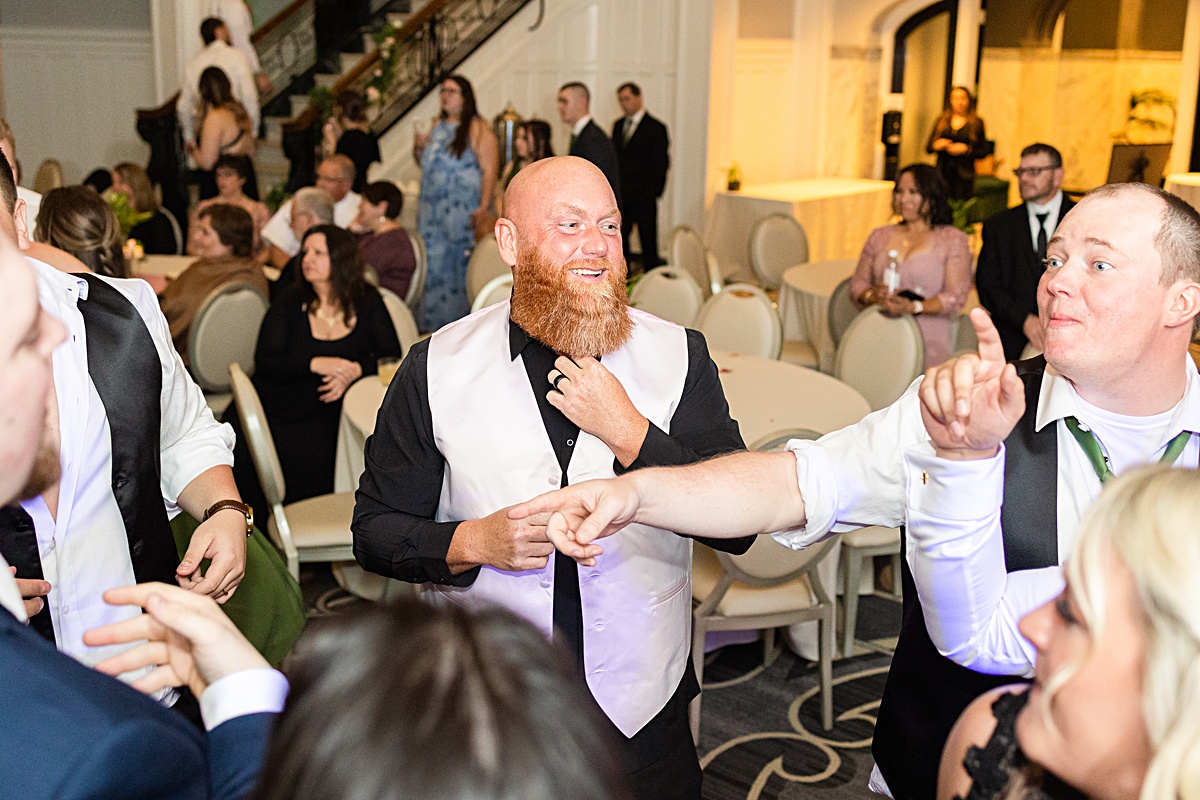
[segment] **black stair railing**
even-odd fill
[[[370,125],[377,135],[383,134],[414,107],[429,91],[454,70],[476,49],[532,0],[432,0],[392,34],[394,42],[388,45],[389,56],[385,59],[379,48],[366,56],[334,85],[333,93],[349,88],[365,93],[374,82],[377,92],[384,76],[377,76],[376,71],[392,74],[380,93],[377,102],[379,112]],[[310,104],[301,114],[283,125],[283,151],[291,162],[287,187],[289,193],[314,182],[322,122],[320,110]]]

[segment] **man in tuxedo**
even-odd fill
[[[661,263],[658,253],[658,200],[663,194],[669,162],[669,139],[667,129],[663,123],[646,112],[640,87],[628,81],[618,89],[617,98],[624,115],[613,123],[612,139],[617,154],[622,192],[622,233],[626,262],[631,263],[630,232],[637,225],[642,251],[641,261],[643,270],[653,269]]]
[[[1043,348],[1043,330],[1039,322],[1036,297],[1038,284],[1045,267],[1046,247],[1060,221],[1074,205],[1061,191],[1063,179],[1062,159],[1058,149],[1046,144],[1036,142],[1022,150],[1019,167],[1015,170],[1023,203],[991,218],[984,223],[982,248],[978,260],[976,283],[981,304],[989,311],[1000,335],[1006,357],[1009,361],[1019,359],[1026,344],[1031,344],[1040,352]]]
[[[248,794],[256,779],[272,714],[282,707],[283,678],[265,663],[228,622],[205,630],[198,654],[195,690],[202,693],[209,734],[205,736],[187,721],[119,681],[88,668],[62,654],[25,624],[26,614],[20,590],[6,562],[0,556],[0,703],[7,724],[0,726],[0,794],[25,800],[85,798],[237,798]],[[47,406],[53,400],[52,353],[65,336],[64,326],[40,308],[35,274],[6,236],[0,239],[0,370],[0,464],[0,505],[37,495],[59,479],[57,451],[46,434]],[[187,602],[206,606],[212,620],[224,616],[211,599],[174,587],[161,586],[158,594],[176,592]],[[276,690],[264,707],[263,680]],[[210,696],[204,688],[225,678]],[[147,597],[156,591],[138,586]]]
[[[590,92],[584,84],[579,82],[569,82],[560,88],[557,99],[558,112],[562,121],[572,127],[568,154],[582,158],[596,165],[606,177],[618,202],[622,200],[621,179],[616,151],[612,142],[590,115]]]

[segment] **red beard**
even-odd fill
[[[510,313],[511,319],[533,337],[558,354],[574,357],[598,357],[612,353],[624,344],[632,335],[633,323],[628,313],[625,285],[626,268],[622,258],[615,264],[607,259],[592,261],[574,261],[556,267],[540,253],[521,245],[514,271],[514,287]],[[570,279],[568,272],[572,268],[607,268],[605,283],[588,284]]]

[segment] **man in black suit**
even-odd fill
[[[606,176],[619,205],[622,201],[621,182],[616,151],[611,140],[592,119],[590,113],[590,92],[584,84],[571,81],[560,88],[557,99],[557,107],[561,120],[572,128],[568,155],[581,157],[597,166]]]
[[[985,221],[976,275],[976,283],[981,305],[988,310],[999,333],[1007,360],[1017,360],[1028,343],[1041,350],[1043,333],[1038,318],[1036,294],[1039,281],[1044,270],[1045,249],[1059,222],[1075,204],[1062,194],[1063,171],[1061,153],[1048,144],[1035,143],[1022,150],[1019,168],[1014,169],[1023,203]]]
[[[640,86],[628,81],[618,89],[617,98],[624,115],[613,123],[612,140],[617,154],[622,192],[622,232],[626,262],[631,266],[630,232],[637,225],[642,251],[641,261],[644,271],[660,265],[657,234],[658,200],[663,195],[669,163],[669,138],[666,126],[645,111]]]

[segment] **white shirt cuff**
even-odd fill
[[[925,516],[944,520],[967,521],[981,519],[999,511],[1003,501],[1005,451],[1002,444],[997,454],[991,458],[968,460],[955,460],[940,458],[933,454],[928,446],[909,447],[904,453],[907,476],[909,510]]]
[[[201,713],[207,731],[211,731],[223,723],[240,716],[259,713],[279,713],[282,709],[289,689],[287,679],[278,670],[267,668],[256,668],[233,673],[209,685],[199,699]]]

